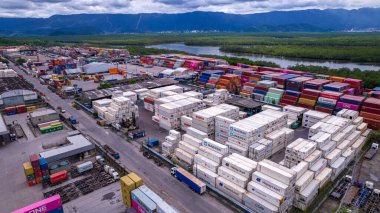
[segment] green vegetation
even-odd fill
[[[10,62],[6,59],[1,57],[0,57],[0,62],[7,64]]]
[[[227,61],[230,65],[236,65],[239,63],[248,64],[246,65],[262,66],[279,68],[281,66],[273,62],[265,61],[253,61],[245,58],[233,57],[222,56],[208,55],[201,55],[199,56],[207,57],[223,59]]]
[[[16,60],[15,63],[17,65],[22,65],[22,64],[27,62],[26,59],[20,58]]]
[[[380,139],[380,130],[374,130],[372,131],[371,131],[369,135],[368,134],[367,139],[365,144],[362,148],[362,151],[367,151],[370,147],[372,144],[373,143],[379,143]]]
[[[105,89],[113,87],[113,85],[109,83],[101,83],[98,87],[97,89]]]
[[[366,71],[368,70],[363,71],[359,69],[357,69],[351,70],[347,68],[335,69],[331,69],[327,67],[319,66],[313,66],[298,65],[294,66],[291,66],[287,69],[302,71],[310,72],[314,73],[344,77],[359,79],[363,80],[363,86],[366,88],[373,88],[380,85],[380,70],[378,71]]]
[[[380,62],[380,46],[323,46],[291,45],[271,46],[255,45],[257,46],[247,47],[234,45],[232,46],[222,46],[219,50],[226,52],[249,54],[257,54],[264,55],[281,56],[297,58],[315,59],[330,60],[340,60],[356,62]]]
[[[136,84],[138,81],[135,79],[130,79],[126,82],[128,82],[128,84]]]
[[[126,47],[132,56],[133,55],[151,55],[160,54],[177,53],[185,53],[183,52],[171,50],[160,49],[152,48],[147,48],[143,46],[128,46],[130,47]]]

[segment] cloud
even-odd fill
[[[59,14],[66,15],[64,14],[99,13],[121,13],[125,14],[132,13],[179,13],[195,11],[209,11],[242,14],[256,13],[274,11],[283,11],[309,9],[334,9],[338,8],[351,9],[355,9],[363,7],[380,7],[380,1],[378,0],[285,0],[0,0],[0,17],[48,17],[52,15]]]

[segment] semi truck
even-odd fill
[[[206,190],[206,184],[201,181],[193,175],[182,168],[180,167],[175,167],[171,168],[171,175],[175,177],[182,182],[183,182],[188,185],[191,189],[199,194],[203,194]]]

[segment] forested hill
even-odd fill
[[[6,36],[19,35],[56,35],[103,34],[161,32],[213,31],[228,32],[294,32],[298,31],[307,32],[321,32],[358,30],[360,31],[367,30],[380,29],[380,8],[363,8],[356,10],[333,9],[325,10],[311,10],[276,12],[261,13],[244,15],[220,13],[214,12],[194,12],[178,14],[88,14],[66,15],[55,15],[48,18],[0,18],[0,35]]]

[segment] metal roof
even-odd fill
[[[30,116],[31,118],[34,117],[45,116],[43,115],[57,114],[57,112],[55,110],[51,109],[41,109],[43,110],[38,110],[30,112]]]
[[[0,115],[0,135],[8,134],[9,132],[6,125],[2,115]]]
[[[81,153],[95,149],[95,145],[89,141],[82,135],[74,135],[76,136],[71,136],[66,138],[70,143],[69,145],[42,152],[40,154],[41,157],[45,158],[48,163],[61,160],[77,154]]]
[[[252,99],[245,98],[236,96],[231,97],[233,98],[227,100],[226,103],[229,104],[240,107],[251,108],[251,109],[259,107],[265,104],[256,101]]]

